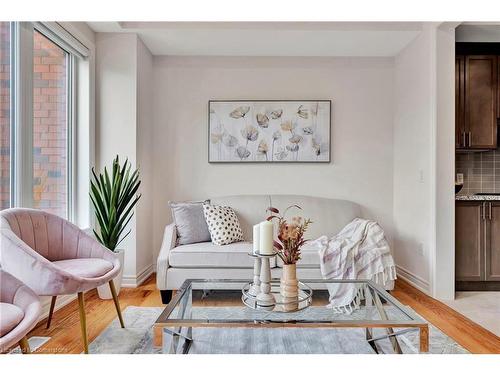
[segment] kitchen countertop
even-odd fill
[[[472,194],[468,195],[457,195],[455,196],[455,200],[466,201],[500,201],[500,195],[477,195]]]

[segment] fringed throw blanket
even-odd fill
[[[335,236],[329,239],[325,235],[309,244],[319,250],[321,272],[324,279],[353,280],[359,279],[372,280],[383,287],[388,284],[392,284],[396,277],[395,265],[382,228],[375,222],[357,218],[350,223]],[[340,313],[350,313],[359,308],[361,301],[364,297],[362,288],[351,283],[335,283],[328,286],[330,297],[330,307]]]

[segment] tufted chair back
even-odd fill
[[[0,212],[0,227],[2,231],[9,230],[27,245],[43,257],[50,261],[55,261],[79,258],[85,258],[102,257],[103,253],[103,247],[92,238],[68,221],[49,213],[34,209],[20,208],[12,208]]]

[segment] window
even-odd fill
[[[33,207],[45,210],[63,217],[68,217],[69,200],[68,187],[68,163],[71,157],[68,145],[69,136],[68,109],[69,101],[68,78],[69,53],[35,29],[33,35]]]
[[[0,209],[10,208],[11,204],[11,120],[11,41],[10,22],[0,22],[0,168]]]
[[[32,207],[50,212],[73,221],[87,228],[89,215],[88,200],[88,167],[91,159],[90,148],[93,123],[90,118],[92,111],[90,104],[90,50],[57,22],[0,22],[0,210],[12,207]],[[77,164],[82,172],[73,176]],[[78,214],[73,207],[78,208]],[[77,88],[77,79],[80,84]]]

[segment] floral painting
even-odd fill
[[[330,162],[330,129],[331,101],[327,100],[309,101],[209,101],[209,162]]]

